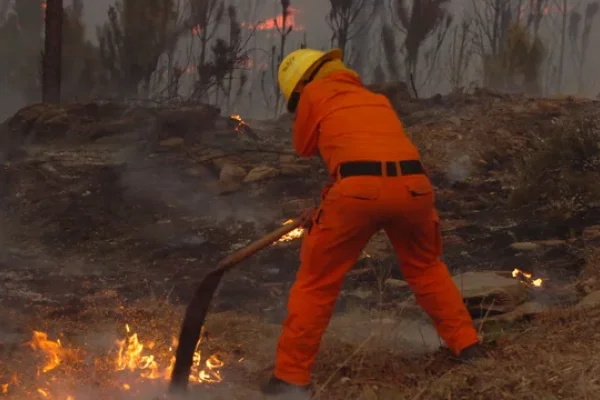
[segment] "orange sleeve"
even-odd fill
[[[304,96],[299,102],[294,123],[293,143],[296,151],[301,157],[311,157],[317,154],[318,150],[318,128],[320,121],[320,117],[314,113],[314,105],[309,96],[309,92],[305,91]]]

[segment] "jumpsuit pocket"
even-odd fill
[[[429,195],[433,195],[434,191],[433,185],[431,183],[428,179],[421,179],[405,184],[405,185],[411,197],[415,198],[424,197]]]
[[[432,218],[433,227],[432,240],[432,245],[437,259],[442,256],[443,250],[442,233],[440,219],[437,211],[434,211]]]
[[[380,197],[381,189],[381,183],[367,182],[358,182],[351,179],[353,178],[348,178],[337,185],[339,187],[335,187],[329,192],[334,196],[328,196],[328,198],[341,197],[363,200],[375,200]]]

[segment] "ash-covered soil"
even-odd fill
[[[291,146],[291,121],[239,121],[219,115],[219,111],[207,106],[179,108],[132,108],[109,103],[62,106],[33,105],[21,111],[1,125],[0,214],[0,303],[8,322],[0,331],[0,352],[29,338],[33,328],[81,332],[104,321],[127,322],[125,309],[143,309],[145,302],[164,302],[172,313],[188,302],[200,278],[222,258],[278,226],[318,200],[320,189],[329,179],[320,159],[298,160]],[[452,272],[522,269],[558,286],[567,286],[579,276],[586,261],[584,240],[599,222],[598,205],[590,204],[560,218],[535,209],[535,203],[512,207],[513,192],[522,182],[524,158],[538,148],[540,137],[555,127],[599,115],[597,102],[571,99],[536,100],[479,91],[473,95],[456,95],[396,104],[411,136],[419,146],[436,187],[445,243],[445,258]],[[297,269],[300,240],[274,245],[251,258],[227,275],[214,301],[213,311],[241,314],[276,327],[284,315],[287,293]],[[358,307],[393,312],[409,294],[407,287],[396,284],[402,278],[389,244],[383,235],[376,235],[349,276],[340,299],[338,313],[350,313]],[[181,314],[169,320],[169,334],[176,334]],[[547,303],[564,301],[548,296]],[[2,368],[0,378],[11,370]]]

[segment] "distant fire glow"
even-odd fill
[[[270,31],[280,29],[282,29],[284,22],[283,14],[276,15],[277,16],[265,19],[264,21],[256,23],[242,23],[242,26],[253,30],[262,31]],[[285,20],[285,27],[283,27],[287,29],[291,27],[293,31],[303,31],[304,27],[297,22],[297,18],[299,11],[296,9],[291,7],[288,9],[288,13]]]

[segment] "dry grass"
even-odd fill
[[[542,315],[532,322],[513,326],[501,333],[493,343],[488,343],[491,358],[479,361],[475,366],[458,365],[450,359],[446,351],[441,350],[433,354],[408,356],[410,349],[381,338],[386,323],[381,323],[382,331],[378,332],[376,317],[388,320],[403,317],[365,311],[356,312],[334,321],[325,339],[313,372],[314,384],[319,400],[486,399],[600,399],[600,333],[597,328],[600,323],[600,307],[586,310],[564,309]],[[205,339],[205,350],[211,353],[216,352],[228,363],[223,372],[225,383],[210,388],[207,399],[259,399],[258,384],[269,373],[273,363],[276,343],[280,330],[280,325],[267,323],[254,316],[226,312],[209,314]],[[117,315],[106,315],[107,303],[97,308],[91,307],[75,322],[57,321],[47,328],[56,333],[58,329],[71,331],[74,337],[104,323],[116,327],[127,321],[135,327],[142,339],[168,338],[177,333],[184,307],[176,307],[163,300],[155,299],[124,308],[115,307]]]
[[[575,120],[559,121],[542,135],[536,137],[531,153],[526,156],[518,169],[520,172],[516,186],[510,200],[512,206],[519,207],[529,214],[531,213],[558,220],[564,220],[575,216],[598,202],[600,194],[600,185],[597,178],[597,172],[600,167],[600,130],[595,119],[579,116]]]
[[[314,372],[314,382],[320,400],[375,399],[499,399],[591,399],[600,397],[600,333],[597,328],[600,323],[600,308],[584,310],[565,309],[542,315],[535,321],[504,333],[494,344],[490,344],[491,357],[472,366],[456,365],[443,350],[432,355],[409,357],[400,355],[397,349],[385,347],[372,335],[363,335],[360,340],[346,340],[347,335],[328,334],[323,344]],[[272,365],[276,340],[279,333],[279,326],[262,322],[254,317],[237,315],[229,312],[211,315],[208,324],[211,340],[210,346],[226,353],[240,352],[245,360],[224,373],[232,385],[228,394],[232,398],[255,387]],[[356,314],[357,319],[365,315]],[[175,320],[169,320],[172,326]]]
[[[492,349],[490,359],[483,360],[473,367],[455,365],[442,353],[415,359],[405,359],[380,352],[370,353],[362,351],[355,355],[342,370],[349,379],[343,384],[340,371],[335,373],[336,366],[353,352],[353,346],[344,347],[337,343],[328,343],[321,357],[316,376],[317,385],[332,373],[336,374],[323,399],[427,399],[597,399],[600,394],[600,383],[598,379],[600,367],[600,333],[596,330],[600,319],[600,308],[585,311],[563,310],[546,315],[531,325],[506,334]]]

